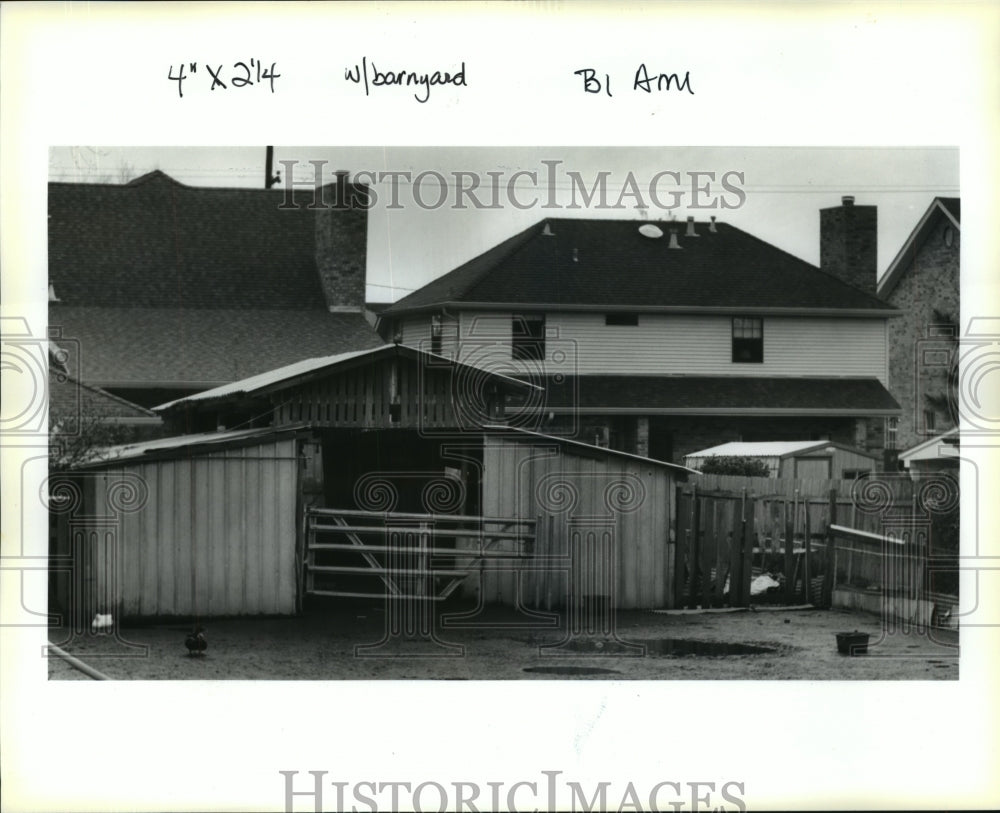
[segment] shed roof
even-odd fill
[[[863,415],[897,415],[901,407],[876,378],[830,378],[723,376],[582,375],[574,377],[546,376],[546,409],[558,412],[578,410],[592,414],[606,412],[620,414],[762,414]]]
[[[715,456],[757,457],[777,457],[782,458],[810,450],[817,450],[831,445],[830,441],[784,441],[762,442],[729,442],[685,455],[686,458],[701,458]]]
[[[876,316],[894,312],[885,302],[752,235],[726,223],[716,223],[714,233],[706,221],[693,224],[698,237],[687,237],[685,223],[658,223],[662,231],[676,230],[679,248],[671,250],[669,237],[649,238],[639,233],[640,221],[549,218],[539,222],[393,304],[382,315],[391,315],[446,306],[516,306],[524,308],[587,307],[640,309],[818,310]]]
[[[930,438],[900,453],[898,458],[907,468],[912,461],[945,458],[953,459],[958,456],[957,443],[960,436],[958,427]]]
[[[188,404],[194,404],[227,399],[236,396],[259,395],[289,386],[312,374],[325,374],[340,368],[372,362],[384,356],[400,355],[413,360],[424,358],[434,359],[435,363],[474,372],[477,377],[485,375],[503,381],[518,390],[539,389],[536,385],[517,379],[465,364],[403,345],[389,344],[375,348],[301,360],[285,366],[157,406],[154,411],[164,411]]]
[[[599,446],[568,438],[541,433],[521,428],[504,425],[488,425],[483,428],[493,433],[508,434],[512,437],[519,437],[526,440],[550,443],[569,448],[582,453],[615,457],[658,466],[685,473],[700,474],[697,470],[673,463],[630,453],[606,447]]]
[[[302,426],[284,430],[267,427],[250,429],[210,432],[169,437],[97,449],[83,467],[97,467],[182,449],[192,450],[197,447],[221,447],[271,437],[283,436],[302,431]]]

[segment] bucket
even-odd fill
[[[867,653],[870,634],[856,631],[850,632],[836,633],[837,649],[840,654],[849,655],[858,655]]]

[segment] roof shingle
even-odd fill
[[[509,304],[528,306],[592,306],[642,308],[759,308],[838,309],[879,312],[891,309],[881,300],[849,285],[806,262],[727,223],[717,223],[713,233],[708,222],[695,223],[696,236],[685,236],[686,223],[659,224],[665,235],[652,239],[639,233],[640,222],[624,220],[545,219],[393,304],[385,313],[389,315],[454,303]],[[679,248],[669,248],[671,229],[676,229]]]

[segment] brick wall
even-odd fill
[[[351,204],[358,192],[358,187],[347,185],[348,194],[337,194],[336,184],[324,188],[324,200],[329,207],[315,210],[315,249],[316,263],[327,306],[331,311],[362,312],[365,303],[366,293],[367,220],[367,210],[361,206]]]
[[[948,364],[955,345],[946,335],[951,329],[935,316],[935,310],[952,319],[957,327],[960,318],[959,305],[960,288],[959,277],[960,233],[942,213],[888,298],[889,303],[904,312],[901,316],[889,320],[889,389],[902,408],[897,431],[897,449],[904,450],[955,426],[948,407],[934,406],[927,396],[945,398],[948,394]],[[925,426],[925,410],[934,414],[934,429]],[[952,244],[946,244],[945,232],[950,227]]]
[[[856,288],[875,294],[877,278],[877,206],[855,206],[852,198],[844,198],[844,204],[838,207],[820,210],[820,266],[823,271],[833,275]]]

